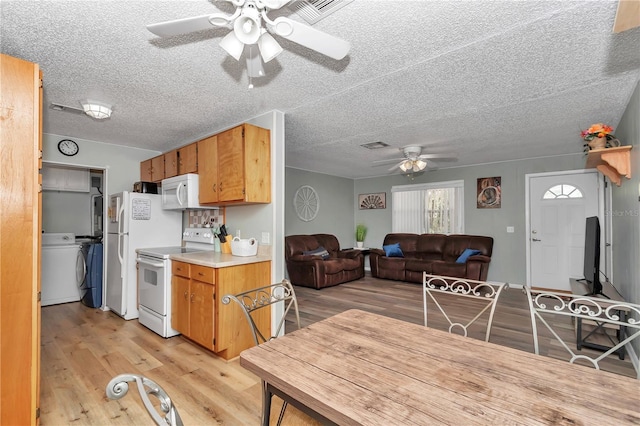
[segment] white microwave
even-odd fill
[[[201,206],[199,203],[199,176],[196,174],[186,174],[162,180],[162,203],[163,209],[173,210],[196,209],[215,209],[219,207],[207,206]]]

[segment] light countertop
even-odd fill
[[[209,251],[204,251],[202,252],[188,253],[171,255],[169,259],[183,262],[214,268],[220,268],[247,264],[263,262],[272,260],[270,254],[259,253],[255,256],[235,256],[231,254]]]

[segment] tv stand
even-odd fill
[[[615,327],[615,338],[617,342],[604,330],[612,325],[600,322],[595,318],[592,320],[584,320],[579,317],[576,320],[576,346],[579,351],[583,347],[603,351],[605,352],[618,344],[624,336],[624,326]],[[605,282],[602,286],[602,290],[594,293],[588,293],[589,288],[586,280],[570,279],[571,290],[573,294],[580,294],[591,297],[602,297],[614,301],[625,301],[622,297],[616,290],[610,282]],[[598,332],[602,332],[609,340],[612,346],[601,345],[588,340],[592,336]],[[595,326],[590,332],[583,336],[583,322]],[[625,356],[625,349],[623,345],[615,352],[618,356],[622,361]],[[618,310],[621,321],[624,322],[626,315],[626,311],[622,309]]]

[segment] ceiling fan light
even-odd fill
[[[244,7],[240,16],[234,21],[234,33],[239,40],[245,44],[255,44],[261,36],[261,23],[259,13],[254,6],[248,6],[250,5]]]
[[[414,172],[421,171],[425,169],[427,165],[428,164],[424,161],[420,159],[414,161],[413,168]]]
[[[400,169],[404,172],[406,172],[412,168],[412,161],[410,160],[404,160],[399,166]]]
[[[266,63],[270,61],[280,54],[283,50],[277,41],[268,33],[263,29],[262,34],[258,41],[258,45],[263,61]]]
[[[235,32],[231,32],[223,38],[219,44],[226,52],[237,60],[239,60],[242,53],[244,49],[244,44],[236,37]]]
[[[108,118],[111,116],[112,110],[111,106],[100,102],[92,101],[87,101],[82,103],[83,111],[89,116],[96,119],[100,120]]]

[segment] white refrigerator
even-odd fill
[[[143,193],[123,192],[109,196],[107,234],[106,306],[126,320],[138,318],[136,255],[135,249],[142,248],[172,246],[181,246],[182,228],[182,211],[170,210],[162,210],[162,195]]]

